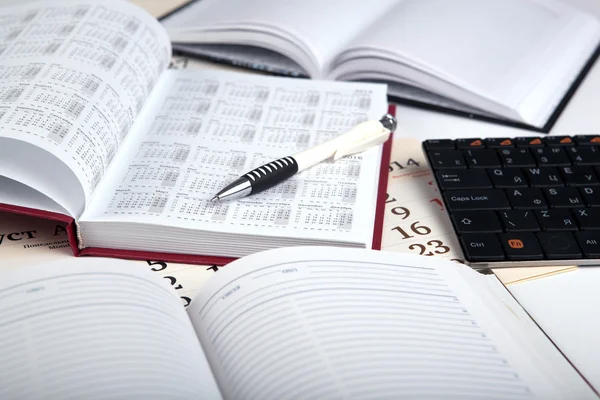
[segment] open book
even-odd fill
[[[272,72],[340,80],[382,81],[389,84],[389,94],[418,103],[516,122],[540,128],[547,124],[580,75],[589,65],[600,42],[600,26],[594,18],[558,0],[372,0],[297,0],[289,1],[201,0],[183,8],[163,20],[176,50]]]
[[[10,271],[0,278],[0,377],[0,397],[4,399],[80,398],[275,399],[397,399],[401,398],[454,399],[598,399],[593,390],[550,342],[494,276],[482,276],[463,265],[437,259],[375,251],[321,247],[309,248],[302,247],[271,250],[237,260],[209,279],[185,313],[172,288],[159,276],[118,259],[74,259]]]
[[[295,153],[336,136],[360,122],[381,117],[388,110],[385,85],[302,80],[210,71],[183,71],[167,70],[171,54],[170,42],[162,26],[146,12],[126,2],[67,1],[36,4],[0,10],[3,38],[0,46],[0,201],[2,209],[34,214],[43,209],[46,216],[69,223],[71,241],[76,254],[104,255],[180,262],[222,264],[227,260],[195,258],[194,254],[232,258],[275,247],[314,244],[377,248],[382,231],[375,211],[382,213],[386,182],[390,144],[333,162],[323,163],[267,191],[233,202],[210,203],[210,198],[225,185],[250,170],[272,160]],[[154,256],[147,252],[169,253]]]

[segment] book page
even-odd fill
[[[504,327],[508,318],[516,319],[516,315],[499,307],[490,308],[491,300],[483,301],[460,275],[468,274],[471,285],[483,286],[486,279],[464,266],[430,258],[353,249],[297,247],[255,254],[230,264],[209,281],[188,311],[226,398],[231,399],[242,397],[266,399],[297,398],[360,398],[395,399],[399,397],[439,399],[527,399],[596,398],[591,390],[539,330],[531,332],[525,338]],[[537,342],[544,352],[535,354],[529,351],[528,341]],[[493,298],[493,291],[477,290],[478,294]],[[508,323],[513,329],[517,322]]]
[[[39,399],[71,398],[76,399],[141,398],[221,399],[220,393],[204,354],[188,318],[174,292],[162,279],[141,267],[124,261],[100,259],[71,259],[17,269],[2,275],[0,287],[0,398]]]
[[[287,56],[300,65],[313,78],[323,78],[329,62],[351,39],[359,35],[361,31],[387,13],[400,0],[373,0],[369,2],[358,0],[289,0],[284,3],[276,0],[255,0],[251,2],[240,0],[203,0],[189,6],[161,21],[167,30],[173,43],[204,44],[228,44],[249,45],[266,48]]]
[[[60,214],[68,215],[69,211],[58,203],[47,196],[21,183],[0,175],[0,204],[16,205],[25,206],[37,210],[43,210]],[[23,199],[27,199],[25,203],[23,203]]]
[[[88,199],[101,179],[162,71],[168,66],[171,51],[169,40],[157,21],[144,11],[124,1],[81,1],[77,2],[63,1],[0,9],[0,140],[0,174],[25,184],[53,198],[58,196],[52,189],[66,179],[77,182],[80,187],[62,194],[63,199],[81,194],[82,200]],[[50,171],[39,171],[39,166],[23,162],[22,157],[28,154],[34,160],[38,157],[56,157],[64,165],[60,172],[55,171],[59,166],[48,168]],[[72,214],[80,212],[84,205],[69,207]],[[40,179],[41,172],[49,176]]]
[[[127,156],[116,161],[80,221],[86,247],[102,243],[102,247],[122,248],[126,244],[115,238],[94,235],[101,222],[133,222],[219,232],[299,238],[314,238],[362,243],[373,228],[381,147],[375,147],[362,153],[319,164],[268,190],[236,201],[209,202],[216,192],[248,171],[272,160],[291,155],[336,136],[367,119],[379,119],[387,110],[385,85],[327,82],[254,76],[212,71],[167,71],[160,86],[122,150]],[[140,241],[139,246],[154,246]]]
[[[505,117],[542,125],[558,104],[597,45],[600,38],[600,25],[593,17],[580,12],[566,2],[554,0],[511,0],[493,1],[465,0],[423,0],[419,1],[402,1],[345,47],[347,53],[334,62],[341,70],[330,75],[335,79],[363,79],[402,80],[420,88]],[[353,62],[353,67],[343,67],[346,62]]]

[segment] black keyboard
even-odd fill
[[[581,265],[588,263],[600,264],[600,251],[600,135],[524,137],[496,139],[426,140],[422,145],[433,172],[466,260],[474,266],[499,266],[517,261],[521,265],[565,265],[567,259]]]

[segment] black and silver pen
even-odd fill
[[[364,151],[368,148],[385,142],[396,127],[396,119],[390,114],[386,114],[379,120],[370,120],[357,125],[349,131],[328,141],[291,156],[281,158],[263,165],[245,174],[218,192],[210,201],[235,199],[260,192],[281,183],[292,176],[323,161],[331,158],[335,160],[348,155]]]

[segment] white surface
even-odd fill
[[[579,270],[509,286],[511,292],[547,334],[596,389],[600,392],[600,314],[597,309],[600,304],[600,267],[587,267]]]

